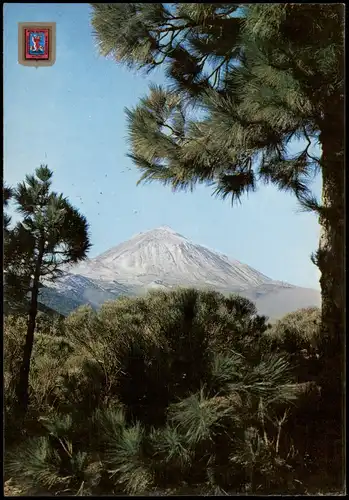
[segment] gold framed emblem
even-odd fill
[[[18,63],[27,66],[40,67],[51,66],[55,63],[56,57],[56,23],[32,22],[24,23],[18,23]]]

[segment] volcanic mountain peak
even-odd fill
[[[145,233],[163,233],[168,234],[168,233],[179,236],[186,239],[186,238],[178,233],[169,226],[167,225],[162,225],[164,226],[160,226],[151,230],[145,231]]]
[[[144,238],[149,239],[160,239],[175,240],[173,239],[189,241],[188,239],[174,230],[170,227],[166,225],[139,233],[130,238],[129,242],[136,239],[142,238],[142,241]]]
[[[143,232],[101,254],[84,265],[84,269],[76,268],[75,272],[99,279],[113,279],[126,283],[138,285],[147,285],[159,279],[167,285],[185,285],[214,287],[223,289],[236,290],[273,281],[261,273],[238,261],[231,261],[225,256],[200,245],[195,244],[168,226],[163,226],[155,229]]]
[[[46,287],[40,299],[44,304],[65,314],[82,304],[88,303],[97,308],[107,300],[112,300],[121,295],[139,295],[152,288],[170,289],[176,286],[187,286],[199,288],[210,288],[226,293],[237,292],[255,302],[259,312],[273,318],[280,317],[287,313],[303,307],[317,306],[321,304],[319,291],[292,286],[286,283],[274,281],[247,265],[200,245],[193,243],[166,225],[139,234],[96,257],[85,261],[75,266],[67,267],[65,275],[51,287]]]

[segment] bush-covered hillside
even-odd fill
[[[172,492],[197,491],[203,493],[246,492],[255,493],[306,492],[311,486],[311,477],[316,474],[316,440],[310,428],[313,424],[308,417],[320,398],[315,378],[306,380],[303,376],[304,368],[298,362],[316,364],[319,356],[310,356],[304,350],[316,337],[318,311],[304,310],[288,316],[271,328],[249,300],[236,296],[225,297],[219,293],[184,289],[168,293],[155,291],[142,298],[123,298],[106,304],[97,312],[82,306],[57,326],[53,321],[42,321],[36,334],[30,376],[30,405],[25,421],[19,422],[13,412],[14,402],[13,382],[18,368],[26,323],[24,318],[11,316],[5,318],[5,347],[6,475],[25,491],[45,491],[58,494],[139,494],[160,491]]]

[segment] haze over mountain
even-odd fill
[[[239,293],[255,302],[260,313],[275,319],[300,307],[320,306],[320,293],[316,290],[302,288],[271,279],[247,265],[200,245],[193,243],[167,226],[141,233],[94,258],[72,267],[66,268],[63,277],[48,289],[44,289],[41,299],[43,303],[65,314],[79,305],[87,303],[96,308],[106,301],[121,295],[140,295],[153,288],[170,289],[177,286],[189,286],[214,289],[226,293]]]

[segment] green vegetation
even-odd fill
[[[15,308],[24,309],[28,314],[28,320],[21,366],[20,366],[16,388],[18,412],[25,413],[27,408],[28,400],[28,390],[30,366],[38,306],[38,296],[44,280],[55,280],[59,276],[62,265],[69,263],[75,263],[86,258],[90,246],[87,220],[69,202],[63,195],[50,190],[53,172],[49,170],[47,166],[42,166],[35,170],[35,175],[27,175],[25,181],[21,183],[14,189],[5,186],[3,199],[6,207],[11,197],[15,203],[16,208],[22,219],[11,228],[11,218],[6,214],[4,221],[4,251],[5,289],[5,301],[8,309]]]
[[[112,54],[117,60],[137,69],[151,70],[161,65],[170,79],[168,88],[151,86],[150,94],[141,100],[135,109],[127,111],[131,157],[142,174],[140,181],[157,181],[175,189],[193,189],[197,183],[204,183],[214,187],[214,194],[238,202],[242,195],[255,190],[260,182],[272,182],[282,190],[293,192],[304,208],[318,212],[323,233],[316,259],[321,272],[323,310],[322,327],[327,335],[332,336],[333,350],[343,352],[344,310],[344,112],[344,10],[342,4],[263,4],[259,5],[203,4],[163,4],[93,4],[94,12],[92,21],[102,55]],[[321,205],[311,194],[308,183],[317,171],[321,171],[323,183],[323,201]],[[290,156],[287,148],[292,139],[302,140],[305,148]],[[312,146],[317,143],[322,148],[320,157],[313,156]],[[193,106],[201,109],[201,114],[193,113]]]
[[[53,321],[46,318],[46,329],[36,333],[29,382],[30,405],[20,433],[14,417],[15,400],[12,387],[20,362],[20,345],[27,328],[24,318],[11,316],[5,319],[5,343],[6,475],[16,480],[16,484],[30,492],[46,491],[52,494],[107,494],[196,491],[201,493],[248,492],[254,493],[305,492],[311,488],[311,475],[319,474],[316,465],[317,435],[309,439],[309,427],[316,426],[317,420],[302,422],[319,398],[315,378],[304,382],[289,357],[302,353],[299,330],[295,329],[294,349],[285,346],[285,330],[288,320],[280,321],[280,334],[278,339],[277,326],[269,327],[264,317],[258,316],[252,303],[238,296],[225,297],[219,293],[198,291],[194,289],[179,289],[169,293],[155,291],[142,298],[123,298],[105,304],[98,313],[87,307],[81,307],[61,322],[59,333]],[[299,323],[309,324],[304,336],[304,343],[317,337],[318,325],[312,322],[318,311],[306,310],[298,313]]]
[[[158,182],[175,190],[192,190],[199,182],[213,187],[215,195],[238,203],[244,194],[255,191],[260,183],[273,183],[281,190],[293,193],[303,209],[315,212],[319,217],[321,236],[318,250],[312,258],[321,271],[322,315],[321,322],[322,338],[325,343],[321,383],[326,415],[330,428],[336,428],[338,440],[344,444],[343,426],[345,374],[344,223],[344,8],[342,4],[172,4],[93,4],[92,22],[101,54],[114,56],[115,60],[137,70],[150,71],[159,66],[163,68],[168,78],[168,86],[151,86],[149,95],[143,98],[133,110],[126,110],[129,130],[130,156],[141,173],[140,182]],[[322,173],[322,202],[312,195],[310,182],[317,171]],[[296,154],[290,146],[294,139],[299,150]],[[320,151],[317,157],[313,150],[316,145]],[[344,464],[344,454],[340,460]]]
[[[258,4],[136,4],[94,4],[93,23],[102,53],[136,68],[149,70],[164,64],[172,89],[152,86],[150,93],[135,109],[127,111],[132,159],[142,172],[141,181],[158,181],[175,189],[193,188],[198,182],[214,186],[216,195],[236,201],[263,182],[271,182],[283,190],[293,192],[303,207],[318,213],[323,234],[314,261],[321,271],[322,312],[312,308],[291,313],[271,327],[248,299],[189,289],[150,293],[144,297],[121,299],[105,303],[98,312],[82,306],[66,318],[38,309],[38,294],[47,279],[56,280],[63,264],[84,260],[90,246],[87,221],[62,195],[51,191],[52,172],[43,165],[15,188],[3,187],[4,208],[13,200],[22,219],[13,226],[7,213],[4,217],[4,258],[5,280],[4,355],[6,474],[24,492],[60,495],[182,493],[218,494],[241,493],[265,494],[326,492],[343,489],[343,422],[342,413],[344,341],[344,221],[343,6],[339,4]],[[322,173],[324,201],[320,204],[311,194],[309,180],[318,169]],[[293,138],[303,139],[304,149],[290,157],[287,147]],[[321,157],[314,157],[312,147],[317,142],[321,147]]]

